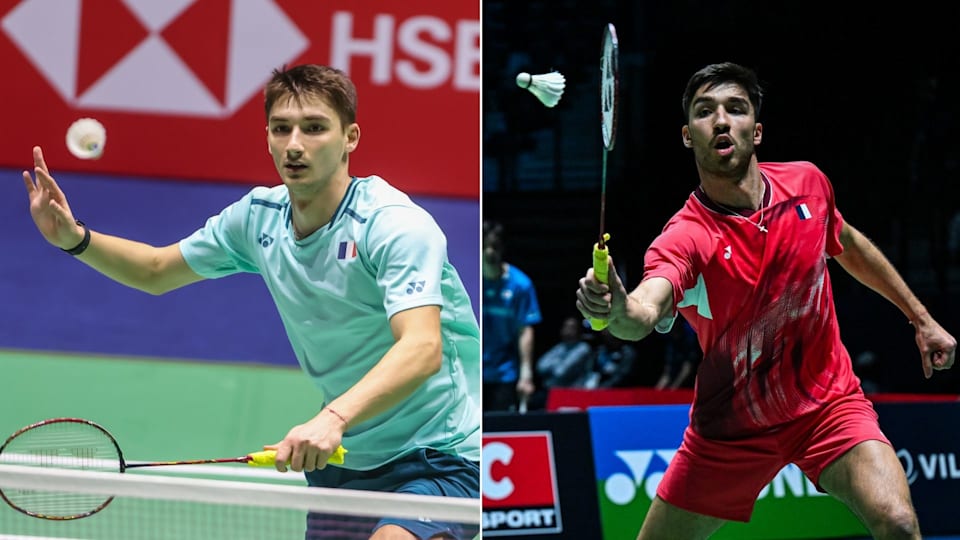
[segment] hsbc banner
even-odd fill
[[[604,540],[631,540],[635,538],[654,497],[659,483],[682,441],[683,432],[689,421],[689,405],[622,406],[593,407],[588,411],[594,451],[596,482]],[[744,540],[811,539],[866,536],[866,530],[846,507],[834,499],[819,492],[795,465],[788,465],[761,491],[749,524],[729,522],[710,539]]]
[[[516,538],[534,535],[538,538],[598,538],[599,522],[595,489],[592,479],[592,454],[589,442],[589,430],[586,413],[555,414],[533,413],[524,415],[486,414],[484,418],[482,461],[482,525],[484,538]]]
[[[923,533],[946,535],[960,534],[960,522],[957,518],[957,503],[960,492],[960,433],[948,426],[954,424],[953,419],[960,418],[960,402],[946,403],[876,403],[874,406],[878,414],[881,427],[893,445],[905,470],[910,487],[912,500],[916,510]]]
[[[351,156],[351,173],[358,175],[378,174],[409,193],[470,198],[479,197],[480,2],[335,0],[0,0],[0,68],[3,72],[2,101],[16,105],[5,111],[5,129],[0,130],[0,166],[30,167],[32,145],[42,145],[52,170],[222,181],[272,185],[279,182],[267,149],[262,89],[272,70],[285,64],[320,63],[346,70],[359,88],[358,119],[362,135],[358,149]],[[106,152],[100,160],[82,161],[69,154],[64,143],[67,129],[75,119],[87,116],[98,118],[107,128]]]

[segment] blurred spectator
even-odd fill
[[[483,224],[482,259],[483,289],[482,313],[483,381],[483,411],[515,411],[523,407],[534,390],[533,371],[534,326],[542,320],[533,281],[518,268],[504,261],[504,231],[501,223],[485,220]]]
[[[635,346],[631,343],[617,338],[610,333],[608,329],[604,329],[600,334],[600,340],[596,347],[591,368],[579,385],[587,389],[632,386],[638,385],[635,379],[635,368],[637,353]]]
[[[583,334],[583,318],[570,316],[563,320],[560,331],[560,341],[545,352],[538,360],[536,366],[536,372],[539,378],[540,384],[530,401],[530,409],[539,409],[545,407],[547,395],[550,388],[574,386],[584,375],[591,361],[592,347],[590,343]]]
[[[951,218],[947,235],[948,240],[947,243],[948,254],[951,265],[957,265],[960,261],[960,211],[956,211]]]
[[[879,373],[879,363],[876,353],[868,350],[860,353],[854,358],[853,365],[854,372],[860,380],[862,389],[865,394],[879,393],[881,390],[880,385],[877,380]]]
[[[668,389],[689,388],[693,387],[694,375],[702,354],[697,339],[696,333],[685,319],[678,317],[675,321],[669,333],[665,335],[666,341],[664,349],[664,366],[662,374],[655,384],[655,388],[659,390]]]

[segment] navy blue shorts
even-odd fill
[[[331,466],[305,474],[309,486],[454,497],[479,498],[479,463],[431,449],[420,449],[410,455],[372,470],[358,471]],[[412,520],[387,517],[382,519],[311,512],[308,516],[306,540],[331,539],[366,539],[378,528],[388,524],[401,526],[423,540],[435,537],[460,540],[474,538],[479,532],[477,525],[423,520]]]

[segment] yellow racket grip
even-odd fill
[[[608,283],[608,262],[609,248],[605,245],[601,249],[599,243],[595,243],[593,251],[593,268],[596,279],[602,283]],[[607,319],[602,319],[590,318],[591,328],[596,331],[600,331],[607,327]],[[610,237],[609,233],[604,233],[603,238],[606,244]]]
[[[266,450],[249,454],[247,464],[253,466],[273,466],[276,462],[276,450]],[[337,450],[328,458],[328,463],[340,465],[344,463],[345,455],[347,451],[343,446],[339,446]]]

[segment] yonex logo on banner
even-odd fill
[[[228,116],[260,91],[267,75],[280,64],[294,60],[309,46],[308,39],[272,0],[233,0],[225,11],[219,3],[205,0],[99,0],[90,2],[49,0],[23,0],[0,21],[3,31],[65,100],[78,107],[135,112],[166,113],[212,117]],[[58,17],[50,17],[50,9],[57,10]],[[50,34],[59,35],[60,39],[49,39]]]
[[[484,433],[483,438],[481,481],[483,501],[482,525],[484,537],[530,534],[551,534],[563,532],[562,526],[551,432],[547,431],[527,431],[529,432]]]
[[[660,449],[656,450],[634,450],[618,451],[614,454],[624,462],[629,470],[629,474],[623,473],[615,473],[608,478],[604,485],[604,493],[611,502],[618,505],[626,505],[633,501],[636,496],[638,489],[643,489],[649,499],[653,499],[666,467],[676,453],[676,449]],[[655,457],[659,458],[655,469],[649,468]]]
[[[607,478],[603,486],[603,493],[609,501],[620,506],[627,505],[634,501],[641,489],[649,503],[656,495],[656,491],[667,467],[676,453],[676,449],[653,449],[651,450],[628,450],[616,451],[615,454],[627,467],[629,474],[620,472],[613,474]],[[774,479],[762,489],[757,498],[763,499],[769,496],[776,499],[788,496],[800,497],[807,496],[823,496],[796,465],[789,464],[778,472]]]

